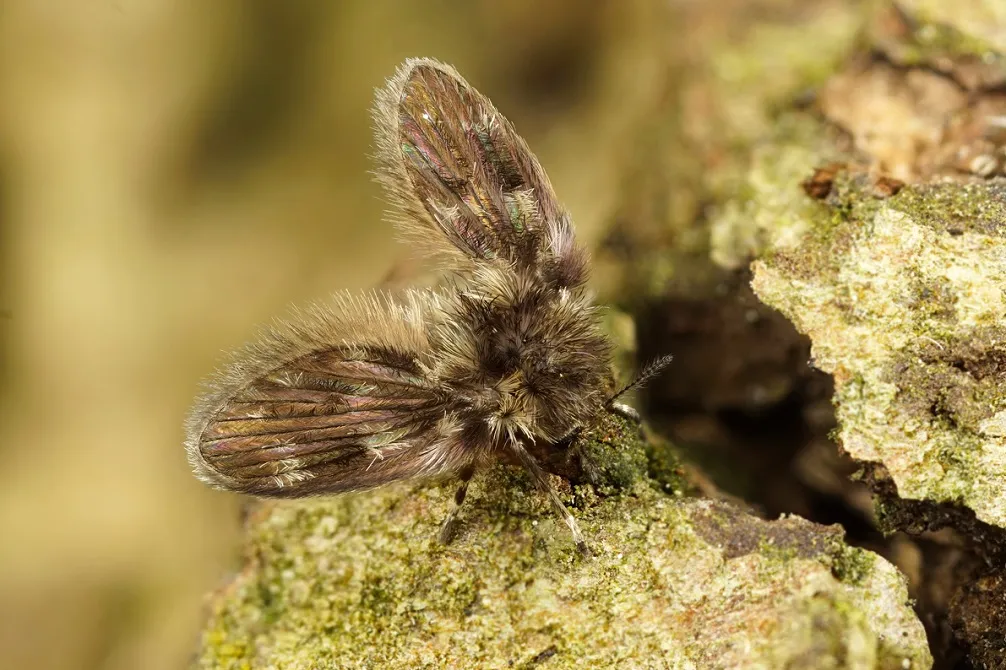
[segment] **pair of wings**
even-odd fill
[[[460,429],[451,418],[451,399],[430,379],[424,363],[430,360],[432,332],[443,312],[445,296],[432,292],[410,292],[396,300],[377,294],[365,297],[337,296],[330,307],[316,307],[272,328],[233,359],[197,406],[188,423],[187,450],[197,476],[214,486],[267,497],[293,497],[367,489],[395,480],[452,473],[466,465]],[[377,96],[375,119],[381,180],[401,215],[400,226],[432,253],[449,257],[454,267],[469,268],[486,263],[503,263],[557,286],[575,287],[585,280],[586,258],[576,244],[569,218],[556,199],[542,167],[506,119],[453,69],[430,59],[408,60]]]

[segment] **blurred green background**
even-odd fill
[[[203,488],[188,472],[182,448],[182,422],[201,378],[266,319],[337,289],[372,287],[409,254],[382,218],[381,194],[369,177],[371,141],[369,113],[373,91],[408,56],[432,56],[452,63],[514,122],[541,159],[588,243],[597,239],[610,216],[633,122],[661,91],[661,4],[656,0],[428,0],[294,1],[271,0],[8,0],[0,12],[0,346],[0,665],[11,668],[150,669],[185,667],[196,644],[206,594],[238,566],[239,498]]]

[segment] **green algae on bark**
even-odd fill
[[[258,506],[248,518],[245,566],[231,583],[213,596],[197,664],[201,668],[488,668],[529,667],[738,668],[821,667],[846,668],[928,668],[931,662],[923,629],[911,610],[903,577],[881,557],[845,545],[838,527],[821,527],[796,517],[764,522],[723,503],[668,495],[648,478],[645,446],[635,430],[619,421],[610,424],[588,443],[603,485],[563,488],[596,556],[582,559],[544,501],[519,470],[500,465],[474,481],[458,538],[446,548],[435,541],[436,530],[451,497],[449,489],[406,484],[360,495]]]
[[[864,204],[857,210],[839,210],[829,226],[819,226],[793,244],[779,245],[754,265],[753,289],[765,302],[786,314],[812,340],[815,365],[835,376],[840,442],[856,460],[884,463],[903,497],[964,504],[974,510],[979,520],[1006,528],[1006,330],[1002,325],[1006,312],[1006,181],[982,183],[908,186],[891,199],[879,201],[855,192],[847,196]]]
[[[738,188],[743,188],[749,151],[779,130],[781,114],[824,82],[853,50],[868,21],[873,0],[793,0],[761,2],[734,0],[714,9],[707,3],[674,3],[666,6],[668,33],[660,45],[668,47],[667,82],[655,89],[653,102],[644,111],[630,138],[630,159],[620,170],[623,180],[619,202],[609,218],[616,223],[596,259],[604,300],[638,305],[639,299],[701,292],[721,282],[722,270],[709,261],[708,210],[728,200]]]
[[[746,266],[752,258],[766,249],[789,244],[808,232],[823,217],[829,216],[821,204],[807,197],[798,185],[811,174],[815,168],[842,157],[832,146],[828,130],[820,121],[801,113],[789,113],[779,117],[771,138],[752,150],[744,179],[736,184],[733,196],[725,201],[710,221],[710,256],[718,266],[734,269]]]

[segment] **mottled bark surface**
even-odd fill
[[[601,667],[664,668],[929,668],[931,661],[923,628],[909,605],[905,579],[889,562],[867,551],[846,546],[839,526],[823,527],[795,517],[766,522],[724,503],[681,496],[690,486],[665,463],[674,456],[665,446],[647,446],[631,425],[612,419],[586,436],[580,448],[596,467],[595,485],[566,486],[564,496],[573,508],[595,554],[585,559],[577,553],[565,529],[520,470],[501,465],[478,478],[469,495],[460,536],[447,548],[436,542],[437,525],[449,506],[450,490],[405,485],[370,494],[321,501],[257,506],[248,514],[245,569],[213,599],[199,659],[202,668],[282,667],[287,668],[400,667],[416,668]],[[647,476],[650,462],[665,462],[663,482]]]

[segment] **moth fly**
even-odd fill
[[[436,289],[360,295],[338,293],[328,304],[312,306],[273,326],[243,350],[211,381],[208,393],[197,402],[187,424],[187,453],[197,478],[215,487],[262,497],[289,498],[367,490],[402,479],[460,479],[453,507],[441,527],[440,539],[449,541],[472,474],[500,458],[520,463],[570,528],[578,549],[587,552],[580,529],[527,445],[558,445],[597,420],[601,412],[620,409],[607,389],[611,348],[598,327],[598,313],[586,292],[589,258],[576,240],[570,216],[559,203],[541,166],[509,122],[451,67],[427,58],[407,60],[378,94],[374,114],[380,180],[394,206],[400,230],[447,269],[447,280]],[[670,359],[659,359],[636,383],[660,370]]]

